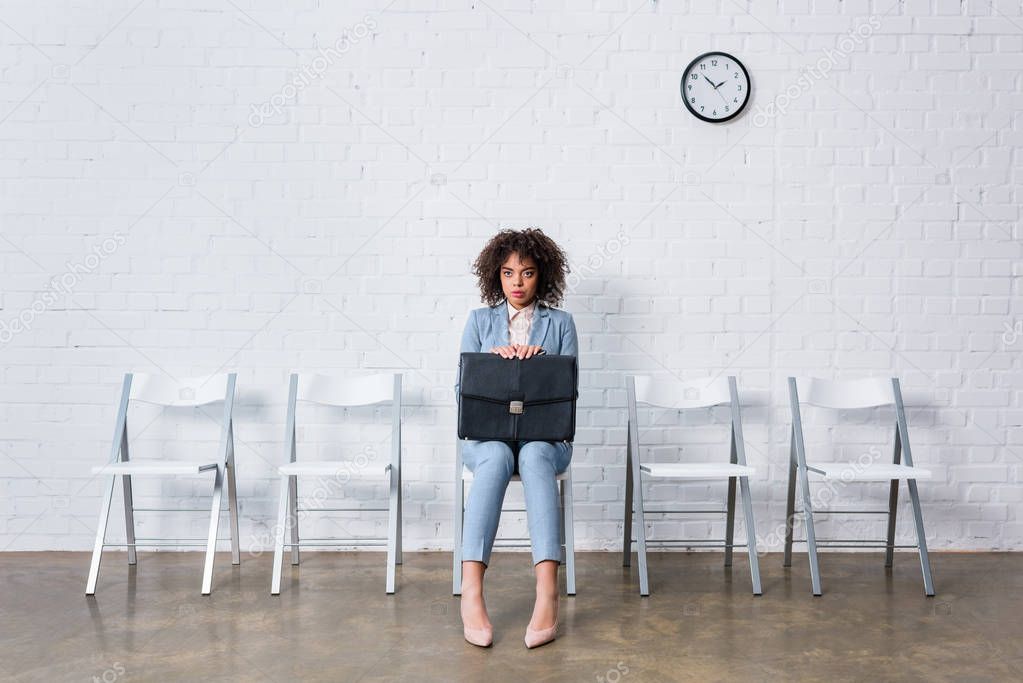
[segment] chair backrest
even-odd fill
[[[168,407],[195,407],[223,401],[223,413],[218,455],[233,468],[234,457],[233,438],[233,408],[237,375],[233,373],[176,379],[163,375],[143,373],[124,373],[109,462],[115,462],[122,458],[127,459],[127,418],[129,403],[133,401]]]
[[[633,476],[639,478],[639,437],[637,404],[641,402],[653,406],[679,410],[712,407],[725,404],[730,406],[730,432],[733,462],[746,465],[739,395],[735,376],[705,378],[687,381],[680,381],[669,379],[655,379],[649,376],[630,376],[626,377],[628,407],[629,433],[627,447],[632,453]]]
[[[132,375],[130,400],[166,406],[176,407],[199,406],[225,400],[233,374],[224,374],[182,378],[176,380],[164,375],[137,373]]]
[[[852,409],[882,406],[895,403],[895,397],[891,378],[876,377],[848,380],[829,380],[811,377],[799,377],[795,379],[800,403],[836,409]]]
[[[365,406],[388,402],[392,404],[391,465],[400,471],[401,447],[402,373],[380,373],[359,377],[339,377],[308,373],[291,373],[289,380],[289,396],[285,429],[286,457],[292,462],[297,461],[296,418],[297,405],[299,401],[337,407],[348,407]]]
[[[396,399],[395,373],[379,373],[373,375],[358,377],[338,377],[315,374],[299,374],[298,379],[298,387],[297,400],[333,406],[361,406],[393,401]]]
[[[706,407],[730,403],[731,399],[727,377],[705,378],[688,381],[655,378],[644,375],[634,376],[635,388],[635,398],[637,402],[664,408],[686,409]]]
[[[792,418],[792,443],[799,466],[805,467],[806,459],[800,403],[839,410],[869,408],[893,405],[895,410],[896,424],[895,448],[901,451],[902,462],[908,466],[913,466],[913,461],[900,382],[897,377],[887,378],[876,377],[851,380],[827,380],[818,378],[789,376],[788,380],[790,407]]]

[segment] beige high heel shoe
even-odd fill
[[[532,629],[527,625],[524,640],[526,647],[530,649],[549,643],[555,639],[558,626],[558,614],[560,602],[560,598],[556,596],[555,609],[555,618],[553,626],[549,628],[536,630]]]
[[[492,628],[488,629],[474,629],[463,626],[463,634],[466,641],[474,645],[481,647],[491,647],[493,640],[493,633]]]
[[[493,631],[492,627],[482,628],[470,628],[464,625],[464,615],[463,618],[463,636],[466,641],[474,645],[481,647],[491,647],[493,640]]]

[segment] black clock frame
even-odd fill
[[[719,51],[709,51],[696,57],[685,67],[680,84],[680,96],[687,110],[698,119],[711,123],[723,123],[731,120],[741,113],[751,98],[752,86],[752,81],[747,70],[742,62],[730,54]],[[739,67],[744,75],[749,86],[744,99],[739,105],[735,112],[723,118],[709,118],[694,110],[685,94],[685,88],[686,76],[697,63],[710,56],[721,56],[733,60]]]

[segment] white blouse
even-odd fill
[[[517,344],[524,345],[528,344],[532,321],[536,305],[536,299],[534,298],[533,302],[529,305],[517,311],[508,300],[507,304],[509,323],[509,344],[513,345]]]

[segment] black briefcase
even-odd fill
[[[459,375],[458,437],[478,440],[527,441],[573,441],[575,432],[576,403],[578,395],[578,357],[571,355],[537,355],[527,359],[508,359],[489,352],[465,352],[460,354]]]

